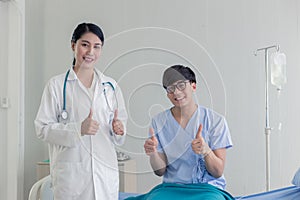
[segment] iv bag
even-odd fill
[[[281,90],[282,86],[287,82],[286,73],[286,56],[284,53],[276,52],[272,54],[271,59],[271,83],[275,86],[276,86],[278,90]]]

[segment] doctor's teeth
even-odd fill
[[[84,60],[87,61],[92,61],[94,59],[85,57]]]

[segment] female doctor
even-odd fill
[[[118,192],[119,182],[117,158],[114,145],[120,145],[124,143],[126,132],[127,115],[122,94],[120,89],[115,80],[102,74],[100,71],[94,68],[95,64],[99,59],[104,41],[104,36],[102,31],[97,25],[89,23],[83,23],[78,25],[73,34],[71,42],[71,46],[74,53],[74,57],[73,66],[65,73],[51,78],[47,84],[44,90],[40,106],[35,121],[36,131],[38,138],[48,143],[50,162],[50,171],[54,196],[54,200],[68,199],[83,200],[118,199]]]

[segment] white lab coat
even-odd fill
[[[72,68],[70,71],[66,86],[66,109],[68,113],[68,119],[63,121],[60,117],[63,106],[63,89],[65,73],[52,78],[45,87],[40,106],[35,122],[36,131],[38,138],[48,143],[49,148],[50,166],[50,170],[52,181],[52,186],[55,200],[95,200],[111,200],[118,199],[118,191],[119,183],[117,158],[114,146],[123,144],[125,139],[126,129],[127,115],[121,90],[113,79],[106,76],[96,69],[95,70],[98,80],[96,84],[93,101],[89,96],[87,90],[78,79]],[[101,83],[110,81],[114,85],[118,103],[118,119],[122,121],[125,129],[125,134],[121,136],[114,134],[111,127],[112,113],[108,107],[106,101],[103,91],[104,87]],[[93,111],[93,119],[99,122],[100,126],[96,135],[92,136],[87,135],[81,136],[81,122],[88,117],[91,106]],[[113,97],[113,93],[111,89],[107,93],[108,102]]]

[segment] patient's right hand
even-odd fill
[[[157,152],[158,141],[155,135],[154,130],[155,129],[151,128],[149,130],[151,137],[145,141],[144,146],[145,151],[148,156],[150,156],[152,154]]]

